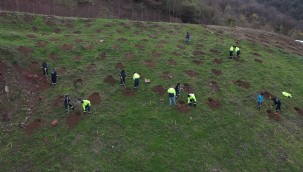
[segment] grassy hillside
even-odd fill
[[[285,37],[261,31],[239,28],[226,28],[214,26],[175,24],[102,19],[95,20],[38,16],[32,16],[21,14],[1,13],[0,20],[1,89],[5,84],[10,88],[9,93],[1,93],[2,130],[0,144],[0,171],[303,171],[302,115],[297,112],[302,112],[303,77],[301,73],[302,67],[302,45],[297,44]],[[182,83],[181,100],[186,102],[186,90],[193,89],[197,99],[197,107],[188,110],[185,105],[169,107],[166,90],[178,82]],[[261,91],[267,91],[267,95],[276,95],[282,100],[282,114],[277,115],[267,112],[275,110],[270,107],[271,101],[266,99],[261,110],[257,110],[256,95]],[[58,86],[50,87],[50,78],[41,77],[40,65],[45,59],[51,67],[58,70]],[[65,113],[62,97],[66,92],[70,94],[76,107],[76,112]],[[92,115],[84,116],[77,98],[85,99],[89,98],[92,102]],[[228,60],[229,47],[235,44],[239,45],[242,52],[240,60]],[[134,71],[141,73],[141,81],[139,91],[133,94],[131,76]],[[125,67],[128,77],[126,90],[118,84],[120,68]],[[190,45],[186,45],[184,38],[187,31],[193,36]],[[293,98],[282,97],[281,91],[292,92]],[[55,128],[50,124],[55,118],[60,122]],[[144,78],[150,79],[151,83],[144,83]],[[155,87],[159,93],[165,93],[161,96],[155,92]]]

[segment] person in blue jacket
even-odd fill
[[[262,103],[264,99],[263,93],[262,92],[258,95],[257,99],[258,103],[258,108],[260,111],[262,104]]]

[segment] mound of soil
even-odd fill
[[[255,52],[254,51],[253,55],[259,57],[261,57],[261,55]]]
[[[160,77],[164,79],[165,80],[169,80],[173,78],[171,74],[168,72],[162,72],[164,73],[160,74]]]
[[[120,69],[121,70],[125,68],[125,66],[120,62],[118,62],[115,67],[117,68],[115,69]]]
[[[105,60],[107,56],[108,55],[104,52],[100,54],[99,54],[97,58],[97,60]]]
[[[75,42],[78,43],[82,43],[83,41],[84,40],[77,38],[79,39],[75,39]]]
[[[221,52],[219,50],[215,49],[210,49],[210,52],[216,54],[220,54]]]
[[[82,86],[83,80],[80,78],[76,79],[73,81],[73,85],[76,89],[79,82]]]
[[[176,66],[177,64],[178,63],[174,60],[168,60],[168,64],[172,66]]]
[[[50,54],[49,57],[52,61],[56,61],[60,58],[55,54]]]
[[[62,32],[62,30],[58,28],[57,28],[52,31],[57,34],[58,34]]]
[[[89,64],[87,67],[88,70],[96,70],[97,67],[96,64]]]
[[[160,44],[155,46],[157,49],[161,49],[165,46],[163,44]]]
[[[263,61],[259,59],[254,59],[255,62],[262,63]]]
[[[266,91],[264,92],[263,93],[263,94],[266,99],[270,99],[270,98],[274,97],[274,95],[267,91]]]
[[[24,125],[24,130],[26,134],[32,134],[36,132],[36,128],[37,129],[42,126],[42,120],[40,119],[35,119],[35,120],[25,126]]]
[[[200,60],[193,60],[192,62],[195,64],[200,65],[204,63]]]
[[[206,54],[202,51],[199,51],[197,50],[192,53],[194,56],[198,56]]]
[[[20,46],[16,49],[19,51],[26,54],[29,53],[30,53],[34,50],[33,49],[28,47],[22,46]]]
[[[99,92],[95,92],[91,94],[88,98],[88,100],[90,100],[93,106],[94,105],[99,105],[101,100],[100,93]]]
[[[191,93],[195,92],[195,90],[190,84],[186,83],[184,83],[182,89],[183,87],[183,90],[187,93]]]
[[[221,70],[213,69],[212,68],[211,72],[216,75],[219,76],[219,75],[223,75],[223,72]]]
[[[53,106],[56,107],[63,106],[63,103],[64,99],[63,101],[64,97],[65,96],[58,96],[54,101]]]
[[[268,115],[269,119],[271,120],[272,119],[279,122],[280,121],[282,120],[280,116],[280,113],[272,111],[273,110],[269,109],[265,111],[269,114]]]
[[[67,117],[66,122],[69,129],[72,129],[73,128],[80,122],[81,118],[81,113],[82,112],[78,111],[76,113],[71,115]]]
[[[210,87],[213,92],[217,92],[221,89],[220,88],[217,82],[213,81],[210,82]]]
[[[177,45],[176,47],[180,49],[184,49],[185,47],[182,45]]]
[[[95,46],[91,45],[89,45],[85,48],[88,50],[92,50],[95,49]]]
[[[172,55],[177,56],[181,56],[181,52],[177,51],[173,52],[172,51]]]
[[[190,77],[194,78],[198,76],[200,74],[196,72],[191,70],[186,70],[185,73]]]
[[[298,112],[299,115],[303,115],[303,109],[297,107],[293,108]]]
[[[97,33],[101,33],[101,29],[96,29],[95,33],[96,32]]]
[[[119,42],[126,42],[128,40],[125,38],[121,37],[116,40]]]
[[[206,102],[206,104],[210,106],[212,109],[216,109],[221,107],[221,104],[217,101],[211,98],[208,98]]]
[[[112,46],[113,49],[116,50],[120,49],[120,45],[116,45]]]
[[[201,49],[205,46],[202,44],[197,44],[196,43],[195,48],[200,49]]]
[[[213,61],[213,63],[218,64],[222,64],[222,60],[217,58],[216,57]]]
[[[133,89],[127,88],[122,91],[124,96],[134,96],[134,91],[132,90]]]
[[[237,81],[234,81],[234,84],[238,86],[242,87],[246,89],[249,89],[250,88],[250,84],[248,82],[239,80],[235,80]]]
[[[177,110],[181,113],[188,113],[189,111],[189,109],[186,103],[182,100],[178,100]]]
[[[127,53],[125,53],[124,56],[125,56],[127,60],[133,60],[135,57],[133,53],[129,52]]]
[[[78,55],[76,57],[75,55],[72,59],[77,62],[81,61],[82,57]]]
[[[135,44],[135,47],[139,49],[144,50],[145,48],[145,46],[141,44]]]
[[[158,86],[154,86],[152,89],[153,91],[161,96],[165,94],[166,93],[166,89],[161,85],[156,85]]]
[[[161,57],[162,55],[160,52],[154,51],[153,50],[152,55],[155,57]]]
[[[60,41],[60,39],[56,38],[50,38],[50,41],[54,43],[56,43]]]
[[[114,85],[116,82],[114,78],[112,77],[114,76],[109,75],[108,74],[104,80],[104,82],[108,83],[112,85]]]
[[[33,39],[38,38],[34,35],[30,34],[25,36],[27,36],[27,38],[32,38]]]
[[[32,23],[35,18],[34,16],[25,14],[23,17],[23,21],[26,23]]]
[[[65,51],[68,51],[73,49],[73,46],[68,44],[63,44],[62,46],[61,44],[61,49]]]
[[[75,34],[81,34],[82,32],[78,30],[73,32]]]
[[[2,122],[5,123],[10,121],[8,114],[6,114],[6,113],[2,115]]]
[[[145,60],[144,63],[146,65],[150,68],[154,68],[155,66],[155,62],[151,60]]]
[[[68,70],[64,67],[59,67],[57,70],[58,74],[61,75],[66,74],[64,73]]]

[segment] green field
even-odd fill
[[[302,72],[303,58],[299,54],[303,51],[299,44],[293,49],[284,49],[274,44],[233,36],[240,33],[229,33],[209,26],[131,21],[125,20],[61,18],[41,16],[32,16],[16,13],[0,13],[0,58],[8,64],[12,64],[8,78],[12,78],[26,84],[17,85],[13,80],[8,81],[11,92],[0,94],[7,101],[0,105],[1,113],[9,113],[11,109],[15,109],[8,119],[0,124],[2,129],[0,147],[0,171],[220,171],[303,171],[303,117],[294,108],[302,108],[303,78]],[[169,107],[167,93],[161,96],[153,91],[154,86],[162,85],[166,90],[178,82],[192,86],[197,99],[197,107],[181,113],[177,107]],[[132,96],[123,95],[124,86],[119,86],[119,69],[115,66],[121,62],[125,67],[127,74],[127,88],[132,90],[133,86],[132,73],[138,71],[141,75],[140,89]],[[267,114],[266,110],[271,109],[271,101],[266,99],[261,110],[257,109],[257,96],[260,91],[267,91],[279,97],[282,103],[282,113],[278,116]],[[39,66],[45,59],[49,64],[51,69],[56,67],[59,76],[57,87],[51,87],[49,82],[42,88],[46,81],[41,75]],[[92,105],[92,115],[82,116],[82,108],[77,99],[87,99],[94,91],[100,94],[100,103]],[[70,93],[76,108],[75,112],[66,113],[60,96]],[[239,45],[242,53],[240,60],[228,60],[229,47],[235,44]],[[28,104],[34,105],[29,120],[19,128],[19,124],[29,115]],[[191,35],[191,45],[185,45],[185,35],[188,30]],[[39,119],[39,124],[33,131],[26,126]],[[237,80],[247,82],[250,88],[245,88],[235,84]],[[115,83],[111,84],[104,81],[108,75],[113,76]],[[216,107],[211,107],[208,102],[209,98],[219,102]],[[282,97],[281,91],[291,92],[293,98]],[[186,90],[181,90],[181,100],[187,102]],[[33,82],[41,84],[38,89],[25,85]],[[76,118],[75,126],[68,126],[71,118]],[[51,122],[55,119],[59,120],[58,126],[52,127]],[[39,82],[27,75],[38,74]],[[196,73],[195,78],[188,75],[188,70]],[[215,70],[222,71],[221,75],[214,75]],[[81,79],[82,83],[73,84],[76,79]],[[279,42],[285,37],[274,36]],[[150,79],[151,83],[144,83],[144,78]],[[217,83],[219,90],[214,89],[213,83]],[[272,37],[265,37],[264,40],[272,40]],[[76,111],[81,112],[81,116],[76,116]],[[250,37],[257,37],[258,32]],[[171,65],[172,59],[176,64]],[[214,59],[222,63],[217,64]]]

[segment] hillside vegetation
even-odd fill
[[[204,26],[192,24],[144,22],[135,22],[127,20],[67,18],[16,13],[0,13],[0,80],[1,92],[7,85],[10,91],[1,93],[0,100],[1,127],[0,140],[0,171],[302,171],[303,135],[302,75],[303,53],[303,46],[286,37],[264,31],[234,27]],[[179,81],[183,88],[178,106],[172,108],[168,104],[167,89]],[[59,76],[57,87],[51,87],[50,78],[41,75],[40,63],[47,61],[51,69],[56,68]],[[75,112],[66,113],[63,104],[63,95],[69,93],[76,108]],[[92,103],[92,114],[84,117],[82,107],[77,99],[90,99]],[[235,44],[240,47],[242,53],[240,60],[228,59],[229,47]],[[282,114],[275,114],[269,98],[275,95],[282,101]],[[135,94],[132,90],[133,86],[132,73],[138,71],[141,75],[140,89]],[[197,107],[188,109],[186,104],[188,91],[193,91],[197,99]],[[257,109],[256,95],[263,90],[266,98],[261,110]],[[119,73],[125,67],[127,74],[126,87],[119,86]],[[187,31],[191,34],[191,45],[185,45],[185,35]],[[282,97],[281,91],[291,92],[293,98]],[[55,118],[60,122],[57,126],[50,125]],[[145,78],[150,79],[151,83],[144,83]]]

